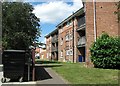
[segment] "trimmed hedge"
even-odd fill
[[[100,68],[109,68],[116,69],[120,69],[120,38],[118,37],[110,37],[108,34],[104,33],[96,40],[97,41],[93,43],[90,49],[91,53],[91,60],[93,63],[95,67]]]

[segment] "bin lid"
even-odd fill
[[[4,50],[4,52],[25,52],[25,50]]]

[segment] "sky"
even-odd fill
[[[40,18],[40,23],[41,27],[40,25],[42,31],[41,38],[40,36],[39,41],[45,43],[45,36],[54,30],[55,30],[57,25],[72,14],[74,12],[81,8],[83,6],[81,0],[57,0],[58,1],[54,0],[42,0],[35,2],[35,0],[31,0],[33,1],[29,3],[31,3],[33,5],[34,9],[33,13],[39,18]],[[28,0],[26,1],[28,2],[30,1]]]

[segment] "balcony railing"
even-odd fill
[[[58,51],[58,47],[52,47],[52,52],[57,52]]]
[[[84,36],[80,38],[78,42],[78,47],[82,47],[85,46],[86,42],[86,37]]]
[[[78,27],[77,30],[77,31],[84,30],[85,30],[86,26],[85,22],[84,24]]]
[[[52,36],[52,43],[58,42],[58,36],[54,36],[53,38]]]

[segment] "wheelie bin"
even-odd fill
[[[32,62],[32,59],[28,51],[27,53],[25,50],[4,50],[2,56],[3,71],[3,79],[2,77],[1,82],[4,82],[2,83],[6,82],[6,79],[15,80],[19,80],[17,81],[21,82],[25,79],[29,79],[27,78],[30,77],[31,72],[32,68],[31,70],[32,66],[31,67]]]

